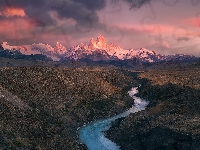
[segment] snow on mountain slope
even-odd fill
[[[106,60],[123,60],[136,59],[142,62],[150,62],[171,61],[180,61],[191,60],[196,59],[196,57],[182,54],[169,55],[165,56],[165,55],[158,54],[154,51],[149,50],[145,48],[141,48],[137,50],[132,49],[126,50],[122,49],[119,45],[113,44],[114,43],[107,44],[104,36],[100,35],[95,40],[92,38],[87,45],[82,43],[79,45],[72,46],[72,47],[68,49],[62,45],[61,45],[58,41],[54,47],[48,44],[38,43],[40,44],[35,44],[35,43],[31,45],[31,50],[35,52],[39,52],[48,56],[49,57],[53,58],[53,60],[66,59],[79,60],[88,59],[93,61]],[[10,50],[16,48],[14,49],[22,51],[26,52],[26,47],[20,46],[22,47],[13,47],[9,46],[7,42],[2,43],[2,48]]]
[[[98,36],[96,40],[95,40],[92,38],[87,46],[82,43],[79,45],[74,46],[68,50],[66,54],[68,57],[72,57],[72,55],[76,55],[77,56],[77,52],[78,54],[82,53],[85,54],[89,56],[90,55],[94,55],[94,51],[95,53],[98,52],[100,54],[104,55],[105,57],[110,56],[108,57],[114,58],[123,59],[123,54],[126,54],[127,51],[125,51],[119,46],[112,43],[111,44],[107,44],[105,39],[102,35]],[[76,58],[77,59],[82,59],[77,57]]]
[[[150,56],[152,57],[157,54],[153,51],[148,50],[144,48],[142,48],[139,50],[132,50],[134,49],[127,50],[123,50],[119,45],[113,44],[114,43],[108,44],[106,43],[106,39],[105,39],[102,35],[98,36],[96,40],[95,40],[92,38],[87,46],[82,43],[79,45],[74,46],[67,51],[66,53],[66,57],[75,59],[76,60],[81,59],[80,54],[84,54],[89,56],[95,54],[93,53],[98,51],[101,54],[107,57],[110,56],[110,58],[114,59],[118,59],[122,60],[127,59],[132,59],[136,57],[138,57],[143,60],[146,61],[153,62],[155,59],[150,58]]]

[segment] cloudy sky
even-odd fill
[[[82,43],[87,44],[91,38],[95,38],[101,34],[105,37],[108,43],[115,43],[126,49],[132,48],[136,49],[144,47],[162,54],[167,54],[182,53],[200,56],[200,47],[199,43],[200,39],[200,0],[0,0],[0,42],[6,41],[11,45],[29,45],[35,43],[40,43],[49,44],[53,46],[58,42],[67,47],[68,47]]]

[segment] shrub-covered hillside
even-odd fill
[[[132,104],[132,99],[126,95],[126,94],[130,87],[136,85],[136,83],[128,71],[123,71],[125,72],[101,68],[79,68],[75,69],[46,67],[19,67],[15,68],[4,68],[0,69],[0,128],[0,149],[80,149],[84,149],[84,145],[79,145],[77,134],[77,128],[88,122],[107,117],[122,112]]]

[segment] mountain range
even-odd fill
[[[162,55],[155,52],[156,51],[149,50],[145,48],[141,48],[136,50],[132,48],[128,50],[124,50],[123,48],[118,45],[112,43],[108,44],[107,45],[106,40],[103,35],[99,35],[95,41],[93,38],[89,41],[89,44],[84,44],[82,43],[78,45],[72,46],[72,47],[68,49],[58,42],[56,43],[55,47],[50,46],[52,45],[42,43],[36,44],[35,43],[31,45],[31,50],[37,53],[39,53],[48,57],[50,57],[54,60],[61,61],[61,62],[66,61],[81,61],[97,62],[101,61],[106,62],[114,62],[118,61],[121,62],[134,61],[142,63],[169,62],[194,62],[200,59],[194,56],[182,54],[166,55]],[[10,50],[10,51],[14,49],[20,51],[27,51],[27,48],[24,46],[14,47],[14,48],[9,46],[6,41],[2,46],[3,46],[4,50]]]
[[[27,48],[23,46],[22,46],[14,48],[8,45],[4,45],[8,43],[6,42],[4,42],[0,47],[0,57],[14,59],[29,60],[36,61],[34,60],[47,61],[53,61],[53,59],[52,58],[42,54],[33,54],[27,55],[22,53],[22,50],[25,50],[26,52]]]

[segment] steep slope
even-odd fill
[[[107,133],[108,137],[121,146],[122,150],[142,149],[155,150],[169,150],[167,149],[174,150],[191,150],[200,149],[200,138],[199,121],[200,113],[199,109],[200,103],[200,90],[199,83],[200,67],[193,65],[189,65],[187,66],[174,68],[172,69],[168,68],[167,70],[152,70],[139,74],[140,81],[141,85],[138,96],[150,100],[149,108],[144,111],[137,114],[131,115],[120,122]]]
[[[0,95],[1,93],[0,100],[0,149],[69,149],[71,150],[84,149],[84,145],[79,145],[77,134],[77,128],[88,122],[107,117],[124,111],[132,102],[131,98],[124,95],[132,85],[136,84],[129,72],[123,72],[115,70],[96,68],[61,69],[49,67],[23,67],[19,68],[6,68],[0,69]]]

